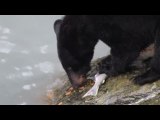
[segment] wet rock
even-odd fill
[[[88,81],[87,85],[83,87],[83,90],[72,90],[71,94],[67,96],[66,93],[67,90],[70,89],[71,85],[67,79],[67,76],[63,76],[61,79],[66,82],[63,86],[55,91],[57,96],[55,97],[57,98],[52,99],[52,104],[55,105],[60,104],[58,103],[63,103],[63,105],[160,105],[160,81],[158,81],[154,83],[141,86],[134,85],[132,82],[132,78],[142,73],[148,69],[148,60],[146,64],[142,58],[138,58],[133,65],[135,69],[125,74],[121,75],[117,77],[110,78],[100,87],[99,92],[97,97],[88,97],[84,99],[82,97],[93,85],[93,81],[91,80]],[[88,73],[88,77],[89,79],[93,79],[95,74],[98,72],[100,63],[107,57],[105,57],[95,61],[91,63],[92,68],[90,72]]]

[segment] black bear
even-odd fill
[[[134,79],[134,83],[141,85],[148,83],[152,83],[160,78],[160,15],[67,15],[61,20],[57,20],[54,25],[54,28],[57,36],[58,54],[61,62],[71,82],[74,87],[78,87],[86,83],[86,74],[90,69],[90,63],[94,54],[94,50],[95,46],[99,40],[103,41],[106,44],[111,47],[111,58],[106,60],[106,68],[99,71],[101,73],[105,73],[109,76],[116,76],[127,71],[127,69],[132,62],[139,56],[140,52],[150,45],[150,44],[155,43],[155,54],[150,64],[150,69],[140,76],[138,76]]]

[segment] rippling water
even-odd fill
[[[7,16],[0,15],[0,104],[16,104],[20,105],[37,104],[47,104],[46,94],[46,90],[50,88],[55,85],[55,80],[57,80],[59,75],[65,74],[61,66],[57,57],[56,42],[56,38],[53,29],[53,24],[55,20],[62,17],[62,15],[49,15],[51,16],[45,15],[29,15],[31,16],[23,15],[15,16],[9,15],[5,15]],[[107,54],[109,50],[102,43],[98,43],[100,44],[96,47],[95,58],[100,57]]]

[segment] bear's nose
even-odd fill
[[[71,77],[71,83],[75,89],[76,88],[77,88],[81,87],[86,84],[87,80],[85,75],[81,75],[75,74],[72,73],[70,79]]]

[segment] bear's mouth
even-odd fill
[[[87,81],[87,79],[86,75],[72,72],[71,71],[68,75],[71,83],[74,88],[76,89],[85,85]]]
[[[72,84],[74,88],[82,87],[84,84],[85,86],[85,84],[87,81],[86,77],[83,75],[72,75]]]

